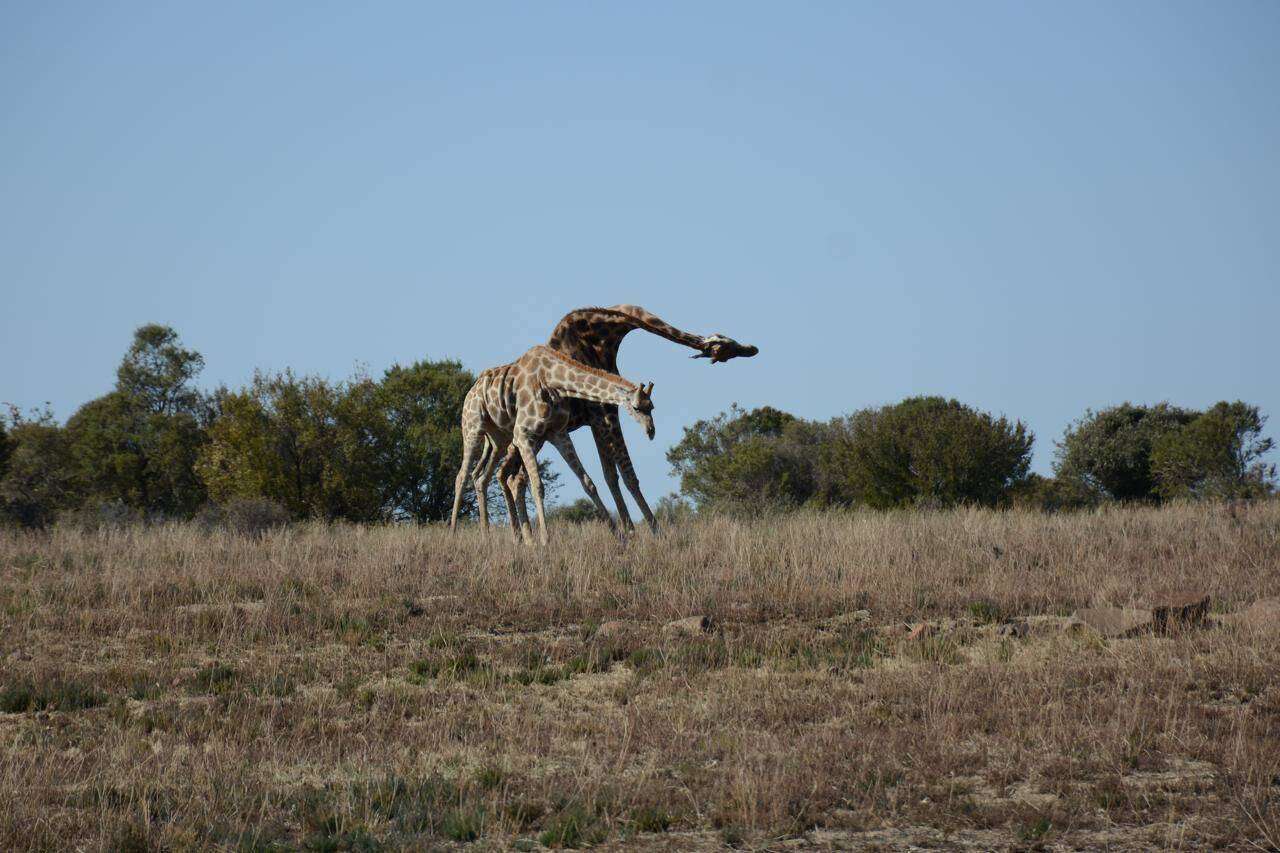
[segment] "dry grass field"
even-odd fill
[[[555,527],[549,549],[515,547],[505,536],[422,528],[291,527],[256,539],[180,526],[102,533],[0,534],[0,850],[346,850],[603,846],[653,849],[930,847],[1143,849],[1211,846],[1274,850],[1280,843],[1280,625],[1235,615],[1255,601],[1280,595],[1280,502],[1258,505],[1115,510],[1080,516],[982,512],[805,515],[753,522],[707,519],[620,544],[602,526]],[[1213,596],[1209,624],[1157,636],[1108,639],[1065,618],[1079,607],[1141,603],[1155,591],[1195,587]],[[692,615],[713,619],[709,630],[678,631],[665,624]]]

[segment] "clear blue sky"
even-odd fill
[[[823,418],[917,394],[942,394],[1027,421],[1037,434],[1036,469],[1047,470],[1062,429],[1085,410],[1126,400],[1204,406],[1224,397],[1260,403],[1280,435],[1277,329],[1280,296],[1280,2],[1065,2],[752,4],[2,3],[0,12],[0,398],[26,407],[50,401],[60,418],[111,386],[115,366],[137,324],[167,322],[208,359],[203,385],[243,384],[256,366],[344,378],[360,363],[376,374],[394,362],[455,356],[475,370],[509,360],[547,336],[560,315],[577,306],[635,302],[696,333],[721,331],[762,348],[758,357],[713,367],[668,342],[634,333],[622,348],[623,375],[655,384],[659,436],[650,444],[632,423],[626,433],[651,502],[674,487],[663,454],[685,425],[738,402]],[[587,433],[575,440],[592,473],[599,472]]]

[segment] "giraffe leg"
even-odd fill
[[[591,420],[591,428],[593,439],[596,444],[606,485],[614,500],[620,524],[624,531],[634,530],[634,526],[620,488],[617,469],[609,437],[609,415],[602,415]]]
[[[545,512],[543,496],[543,486],[537,464],[537,449],[534,444],[534,440],[528,434],[518,434],[515,440],[518,447],[533,495],[537,519],[539,540],[542,545],[547,545],[549,540],[545,517]]]
[[[640,489],[639,483],[627,451],[625,445],[621,443],[621,437],[619,434],[619,444],[615,451],[615,459],[621,472],[624,482],[642,513],[652,532],[656,533],[658,529],[657,522]]]
[[[598,437],[598,447],[602,443],[607,444],[608,452],[613,464],[621,474],[626,485],[651,530],[657,531],[656,520],[642,493],[626,447],[616,407],[600,420],[602,437]],[[593,422],[593,435],[596,431],[596,426]],[[615,497],[620,503],[622,498]]]
[[[577,455],[570,436],[566,433],[559,433],[550,437],[549,441],[555,446],[571,469],[579,479],[588,496],[592,501],[600,518],[606,522],[613,531],[618,531],[615,522],[600,498],[598,491],[594,483],[590,478]]]
[[[487,500],[488,494],[488,487],[501,455],[498,445],[491,437],[486,436],[482,452],[473,477],[473,483],[476,493],[477,506],[482,529],[488,531],[489,525]]]
[[[464,423],[463,452],[463,459],[455,481],[455,493],[449,525],[451,531],[456,529],[462,498],[468,475],[472,466],[472,461],[477,452],[482,450],[484,439],[484,434],[478,422]]]
[[[517,538],[522,536],[527,540],[532,541],[532,529],[529,521],[525,499],[525,490],[527,481],[519,452],[513,443],[500,471],[499,476],[504,485],[505,493],[511,494],[511,501],[508,507],[512,527],[517,533]]]

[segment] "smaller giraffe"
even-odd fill
[[[541,543],[546,544],[548,537],[544,513],[542,485],[537,466],[537,453],[547,440],[555,444],[601,512],[605,511],[599,495],[577,456],[566,431],[567,411],[560,400],[571,398],[624,407],[652,439],[655,432],[651,394],[653,383],[641,387],[614,374],[581,363],[548,347],[539,344],[512,363],[483,371],[465,397],[462,416],[463,460],[456,481],[450,528],[455,529],[463,492],[474,461],[479,462],[472,477],[483,525],[488,526],[483,496],[495,466],[510,444],[517,448],[533,493]],[[503,480],[503,491],[512,522],[513,534],[519,540],[519,517],[512,491]]]

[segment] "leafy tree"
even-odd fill
[[[76,483],[65,430],[60,428],[49,411],[36,412],[34,417],[25,418],[11,406],[7,464],[0,479],[0,517],[27,527],[43,527],[55,520],[59,512],[73,505],[76,495]]]
[[[593,502],[588,498],[583,497],[570,504],[560,505],[547,509],[547,517],[549,521],[566,522],[577,524],[588,523],[599,519]]]
[[[0,480],[2,480],[8,468],[8,460],[12,450],[12,444],[9,438],[5,421],[2,415],[0,417]]]
[[[154,413],[168,415],[197,411],[200,401],[199,394],[191,384],[204,366],[204,360],[200,353],[182,348],[177,332],[170,327],[149,323],[135,330],[133,341],[117,370],[117,391],[133,404]]]
[[[822,466],[833,485],[828,490],[841,502],[854,502],[877,508],[971,504],[993,506],[1007,501],[1011,489],[1027,475],[1034,437],[1022,422],[1013,422],[940,397],[916,397],[877,409],[865,409],[831,425],[834,435],[827,440]]]
[[[696,514],[692,505],[677,494],[672,493],[661,497],[654,509],[655,516],[660,525],[671,525],[687,521],[693,518]]]
[[[740,511],[802,504],[813,494],[811,463],[795,450],[801,441],[783,441],[803,424],[795,416],[768,406],[746,411],[736,406],[710,420],[701,420],[685,428],[682,440],[668,451],[667,459],[681,479],[681,491],[695,501],[699,507]]]
[[[1163,498],[1211,497],[1224,498],[1251,497],[1269,493],[1274,487],[1276,466],[1264,463],[1263,458],[1273,447],[1272,439],[1261,436],[1266,420],[1258,408],[1239,401],[1231,402],[1221,401],[1180,429],[1166,432],[1155,441],[1151,454],[1151,466],[1158,494]]]
[[[205,487],[193,470],[198,452],[205,439],[204,424],[208,414],[198,391],[190,384],[204,364],[200,354],[181,348],[177,334],[167,326],[149,325],[139,328],[118,369],[115,390],[82,406],[67,422],[67,433],[86,501],[119,501],[127,506],[167,515],[190,516],[205,500]]]
[[[1108,498],[1124,501],[1157,499],[1156,479],[1151,466],[1153,448],[1166,435],[1180,430],[1196,417],[1198,413],[1163,403],[1148,407],[1126,403],[1096,412],[1091,410],[1068,428],[1057,446],[1055,472],[1059,478],[1076,481]]]
[[[451,509],[455,476],[461,460],[460,408],[474,377],[455,361],[421,362],[408,367],[392,366],[378,383],[362,375],[340,384],[285,374],[256,375],[250,387],[238,391],[220,390],[215,396],[217,415],[209,429],[209,440],[196,466],[214,501],[225,502],[235,498],[267,498],[281,503],[296,518],[342,519],[365,522],[407,519],[423,522],[446,519]],[[501,503],[495,481],[490,497],[495,512]],[[463,510],[474,512],[474,497],[468,493]]]
[[[1077,480],[1045,477],[1031,472],[1027,477],[1013,487],[1010,493],[1012,505],[1017,508],[1052,512],[1087,509],[1096,506],[1100,500],[1100,495]]]
[[[288,371],[273,375],[255,374],[251,386],[236,392],[220,389],[215,395],[216,416],[209,429],[209,441],[201,451],[195,467],[212,499],[222,504],[236,498],[265,498],[279,502],[296,518],[315,517],[329,519],[341,517],[335,506],[333,474],[338,465],[336,415],[339,391],[322,379],[297,377]]]
[[[424,522],[448,519],[452,505],[455,477],[461,462],[461,440],[460,420],[463,401],[475,378],[455,360],[440,361],[421,361],[407,367],[397,365],[387,370],[377,387],[375,399],[379,422],[376,440],[382,467],[382,503],[388,515]],[[465,511],[472,512],[474,496],[467,493]]]

